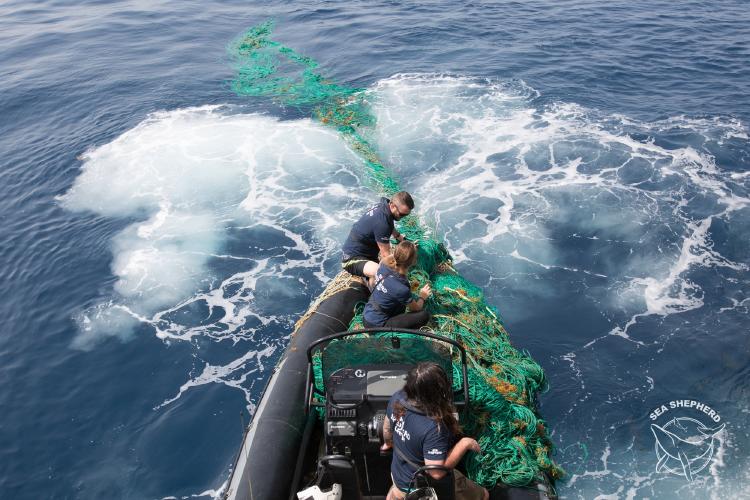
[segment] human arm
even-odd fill
[[[379,259],[381,262],[383,258],[391,254],[391,244],[388,242],[384,243],[379,241],[377,243],[379,251]]]
[[[376,216],[372,221],[371,229],[374,240],[378,247],[379,255],[379,261],[391,254],[391,235],[394,230],[393,224],[382,213],[380,216]]]
[[[401,242],[405,240],[406,239],[404,235],[402,234],[394,227],[392,234],[392,237],[399,242]]]
[[[425,459],[425,465],[441,465],[449,469],[454,469],[469,449],[470,451],[481,452],[481,448],[476,440],[468,437],[464,437],[448,452],[447,457],[443,460],[429,460]],[[428,472],[434,479],[440,479],[445,476],[446,472],[443,470],[429,470]]]
[[[392,434],[390,423],[390,419],[386,415],[383,425],[383,443],[380,449],[384,451],[391,449],[393,445],[392,440],[393,435]]]
[[[422,310],[424,308],[424,304],[427,298],[431,295],[432,291],[430,285],[426,283],[422,288],[419,293],[419,298],[416,300],[412,300],[408,305],[409,310],[414,312]]]

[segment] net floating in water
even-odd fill
[[[482,455],[472,454],[467,458],[467,474],[484,487],[492,488],[499,481],[511,486],[526,486],[536,481],[545,482],[545,476],[554,480],[562,477],[563,471],[550,459],[553,447],[546,426],[537,409],[537,395],[548,387],[544,372],[528,353],[513,347],[498,311],[486,303],[481,289],[464,278],[453,268],[451,256],[443,244],[414,214],[403,218],[399,224],[399,231],[409,239],[418,243],[418,260],[408,275],[413,291],[429,283],[434,293],[426,302],[426,307],[433,317],[431,328],[460,342],[467,350],[469,361],[469,378],[472,412],[463,424],[465,433],[476,437],[483,451]],[[320,74],[315,61],[271,39],[273,25],[270,21],[251,28],[232,43],[229,49],[236,74],[231,86],[238,95],[270,98],[282,106],[293,106],[307,111],[323,125],[335,128],[351,149],[358,154],[373,189],[387,197],[402,189],[382,162],[373,143],[367,139],[367,133],[377,123],[368,103],[372,100],[365,89],[340,85]],[[362,324],[361,309],[351,322],[350,328],[360,328]],[[461,378],[456,371],[461,369],[454,363],[454,381]]]

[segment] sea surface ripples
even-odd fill
[[[338,269],[340,244],[358,213],[373,200],[358,159],[334,133],[309,119],[306,112],[231,94],[225,45],[246,28],[273,16],[276,38],[320,62],[324,74],[369,91],[379,123],[370,133],[387,163],[417,199],[419,213],[445,238],[462,273],[481,286],[502,312],[515,345],[531,352],[544,368],[551,385],[540,406],[569,478],[558,486],[562,498],[726,498],[743,496],[748,477],[748,335],[750,237],[750,11],[745,2],[418,2],[259,2],[66,3],[14,1],[0,5],[0,190],[0,271],[4,326],[0,342],[0,498],[212,498],[221,494],[246,423],[297,318]],[[719,412],[727,428],[712,445],[713,461],[690,482],[660,471],[649,413],[676,398],[700,400]]]

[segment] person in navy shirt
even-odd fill
[[[353,226],[342,248],[343,255],[342,262],[342,268],[352,274],[371,279],[377,271],[380,258],[390,254],[391,248],[390,241],[391,235],[398,241],[403,241],[404,237],[394,226],[394,222],[410,214],[414,207],[414,201],[409,193],[402,191],[395,194],[392,199],[382,198],[379,203],[369,209]]]
[[[424,308],[425,300],[432,294],[429,284],[425,285],[419,292],[419,297],[415,300],[412,296],[410,285],[406,276],[410,267],[415,263],[417,255],[416,245],[408,240],[400,242],[395,248],[393,254],[384,257],[376,272],[372,292],[363,312],[363,322],[365,327],[380,327],[384,326],[417,329],[426,324],[430,320],[430,315]],[[407,308],[414,312],[406,313]]]
[[[476,440],[466,437],[456,440],[460,433],[454,407],[449,397],[452,393],[452,387],[444,370],[436,363],[420,363],[409,371],[404,388],[392,395],[387,407],[387,417],[384,422],[384,443],[381,450],[394,449],[391,467],[392,486],[388,493],[387,500],[402,500],[408,491],[415,471],[423,465],[441,465],[453,470],[457,500],[489,500],[489,492],[454,469],[467,451],[482,452]],[[431,469],[428,473],[437,480],[445,475],[445,471]]]

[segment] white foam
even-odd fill
[[[178,500],[178,498],[181,500],[188,500],[194,498],[201,498],[208,497],[214,500],[219,500],[224,498],[224,494],[228,485],[228,478],[219,488],[215,489],[209,489],[204,491],[200,493],[188,495],[184,495],[180,497],[172,496],[163,497],[162,500]]]
[[[179,392],[174,396],[165,400],[153,409],[156,410],[168,405],[181,397],[183,393],[192,388],[208,384],[221,383],[240,390],[245,393],[246,400],[252,402],[252,396],[249,391],[245,388],[244,384],[248,376],[258,370],[256,369],[248,369],[247,366],[251,361],[261,367],[263,367],[263,359],[272,355],[275,350],[273,347],[268,347],[260,351],[247,351],[245,354],[225,365],[213,365],[206,363],[201,373],[197,376],[192,378],[186,382],[179,388]],[[250,414],[253,415],[255,406],[251,402]]]
[[[718,169],[712,156],[691,146],[668,150],[651,140],[637,140],[627,129],[654,131],[687,127],[709,140],[743,136],[744,126],[736,119],[691,119],[681,116],[651,124],[638,123],[621,116],[603,116],[575,104],[557,103],[540,112],[531,107],[526,86],[494,85],[482,80],[442,75],[398,75],[377,84],[379,140],[387,158],[402,173],[415,176],[417,198],[434,217],[458,263],[470,260],[468,253],[494,253],[504,264],[495,273],[528,272],[529,264],[545,270],[561,269],[604,279],[616,280],[612,287],[620,292],[611,299],[616,308],[643,307],[627,323],[613,327],[609,334],[629,339],[628,330],[641,316],[677,314],[703,306],[702,289],[685,276],[697,267],[723,267],[743,271],[747,266],[727,260],[712,249],[709,231],[712,222],[750,205],[750,200],[732,189],[730,175]],[[670,211],[682,242],[676,247],[654,249],[621,264],[625,277],[562,262],[549,230],[557,223],[577,224],[589,233],[599,231],[620,241],[638,237],[643,228],[660,223],[658,211]],[[690,190],[715,200],[718,210],[699,219],[687,213],[691,194],[683,195],[668,183],[663,191],[620,179],[635,159],[645,166],[645,180],[675,177]],[[579,200],[577,210],[556,201],[559,195]],[[496,208],[476,207],[481,198],[501,201]],[[505,255],[517,260],[519,267],[509,269]]]
[[[602,463],[602,468],[594,471],[585,471],[581,474],[573,474],[568,481],[569,486],[575,484],[579,479],[586,478],[594,478],[599,479],[608,476],[612,474],[608,467],[608,459],[611,453],[610,446],[607,444],[601,455],[600,460]]]
[[[747,264],[724,256],[711,239],[716,226],[730,223],[749,207],[747,173],[730,172],[709,153],[725,142],[748,140],[745,125],[733,118],[697,119],[679,116],[652,123],[608,115],[570,103],[557,103],[537,110],[524,85],[492,85],[482,80],[442,75],[399,75],[377,84],[378,141],[385,158],[407,181],[420,206],[435,220],[438,233],[444,234],[460,271],[468,270],[489,276],[488,296],[498,289],[565,304],[569,297],[554,293],[575,293],[602,314],[600,331],[582,324],[590,337],[574,336],[557,339],[557,331],[549,331],[551,341],[567,347],[552,363],[561,362],[569,375],[554,382],[561,405],[568,405],[568,412],[556,418],[558,445],[574,442],[597,442],[605,432],[618,433],[633,422],[612,421],[618,407],[635,408],[660,384],[648,371],[667,339],[683,331],[652,332],[634,327],[646,317],[667,317],[705,307],[700,272],[708,268],[732,277],[748,271]],[[602,460],[589,470],[574,473],[565,485],[567,494],[589,498],[641,498],[653,495],[653,486],[664,478],[652,471],[653,452],[631,445],[627,450],[611,448],[606,435]],[[613,386],[603,386],[597,381],[613,352],[626,356],[622,366],[612,367]],[[596,351],[600,339],[616,342],[618,351]],[[581,256],[572,251],[576,240],[593,253]],[[746,311],[748,301],[736,298],[731,309]],[[677,148],[668,134],[691,141]],[[525,312],[506,311],[506,316],[524,317]],[[552,277],[570,280],[563,286],[551,281]],[[574,469],[580,465],[576,460],[564,465]],[[723,483],[718,491],[732,491]],[[582,432],[581,421],[590,422]],[[536,309],[527,314],[545,314]]]
[[[240,289],[252,289],[259,276],[280,275],[292,267],[308,267],[321,279],[326,279],[321,264],[336,249],[330,242],[342,239],[359,202],[361,206],[369,202],[363,189],[355,181],[360,160],[349,151],[334,132],[306,120],[282,122],[266,116],[237,114],[228,109],[208,106],[157,113],[108,144],[94,148],[84,154],[82,170],[71,189],[60,200],[67,209],[94,212],[104,216],[138,219],[117,235],[112,241],[112,272],[117,278],[114,296],[86,309],[80,316],[81,333],[74,343],[79,348],[91,347],[98,339],[112,335],[127,338],[136,323],[153,324],[159,336],[184,339],[202,332],[200,328],[187,328],[164,320],[168,313],[194,301],[205,300],[211,308],[224,307],[223,326],[234,332],[243,325],[251,300],[240,290],[225,297],[227,287],[241,282]],[[287,248],[303,255],[289,262],[270,262],[255,258],[251,252],[237,256],[222,251],[230,230],[265,227],[278,231],[292,242]],[[216,259],[246,259],[253,272],[226,277],[216,273],[207,264]],[[350,172],[349,187],[329,180],[338,172]],[[257,314],[264,324],[269,319]],[[242,299],[242,308],[235,302]]]
[[[377,83],[372,91],[378,123],[374,133],[382,157],[415,195],[419,211],[433,218],[460,267],[480,263],[490,275],[514,279],[511,286],[541,294],[551,287],[538,277],[561,270],[583,283],[606,281],[613,293],[596,299],[603,310],[624,313],[625,318],[598,338],[626,339],[638,347],[652,345],[631,330],[641,317],[683,313],[703,306],[702,290],[689,276],[695,269],[712,267],[745,272],[747,265],[730,261],[713,248],[710,232],[712,222],[729,219],[750,202],[734,184],[747,181],[747,174],[723,172],[699,146],[667,150],[652,139],[637,139],[668,128],[688,128],[715,142],[748,139],[743,125],[736,120],[675,118],[651,124],[599,113],[573,104],[556,104],[537,110],[531,102],[536,94],[521,82],[500,83],[448,75],[399,75]],[[193,389],[218,382],[242,391],[252,412],[247,375],[257,374],[279,347],[256,341],[257,330],[275,322],[291,325],[292,318],[263,303],[261,295],[271,293],[270,303],[281,303],[304,287],[295,271],[304,268],[323,283],[327,278],[323,262],[336,253],[351,222],[374,196],[358,180],[362,161],[331,131],[306,120],[284,122],[263,116],[238,114],[223,108],[205,107],[157,113],[114,141],[86,152],[81,175],[62,201],[67,208],[135,221],[112,240],[113,274],[118,278],[112,293],[80,314],[77,347],[90,348],[109,334],[125,338],[143,324],[165,342],[252,342],[252,347],[236,359],[215,361],[203,356],[196,370],[156,408],[163,408]],[[619,463],[622,450],[614,450],[618,471],[610,471],[610,445],[606,445],[601,467],[575,475],[569,484],[602,481],[618,496],[638,497],[639,489],[651,479],[638,474],[638,466]],[[559,250],[560,238],[579,238],[601,245],[631,245],[630,255],[603,267],[596,259],[570,264]],[[265,228],[277,234],[290,258],[275,258],[249,248],[239,252],[225,247],[231,231]],[[594,345],[594,340],[563,355],[578,386],[571,404],[592,414],[595,387],[586,380],[587,360],[581,351]],[[209,312],[210,323],[181,322],[177,317],[182,310],[203,308]],[[693,194],[710,199],[714,207],[705,214],[690,209]],[[242,272],[223,273],[210,265],[215,260],[245,264]],[[622,399],[653,390],[654,379],[646,375],[643,385],[623,392]],[[675,236],[669,243],[647,239],[657,228]]]
[[[111,292],[76,316],[80,331],[71,345],[77,349],[92,349],[107,336],[129,341],[137,328],[152,333],[166,342],[193,342],[197,350],[206,340],[216,344],[216,349],[204,348],[199,359],[203,366],[154,409],[159,410],[179,399],[187,391],[212,384],[222,384],[243,394],[249,413],[254,411],[251,374],[260,374],[280,344],[278,331],[263,339],[258,334],[276,324],[286,332],[307,303],[285,306],[309,288],[321,287],[329,278],[324,266],[337,252],[351,222],[373,198],[358,179],[361,160],[347,148],[335,132],[305,120],[285,122],[266,116],[239,114],[228,108],[202,107],[156,113],[111,142],[85,152],[80,175],[60,201],[68,209],[133,221],[111,239],[112,273],[117,279]],[[243,347],[236,356],[230,346],[243,342]]]

